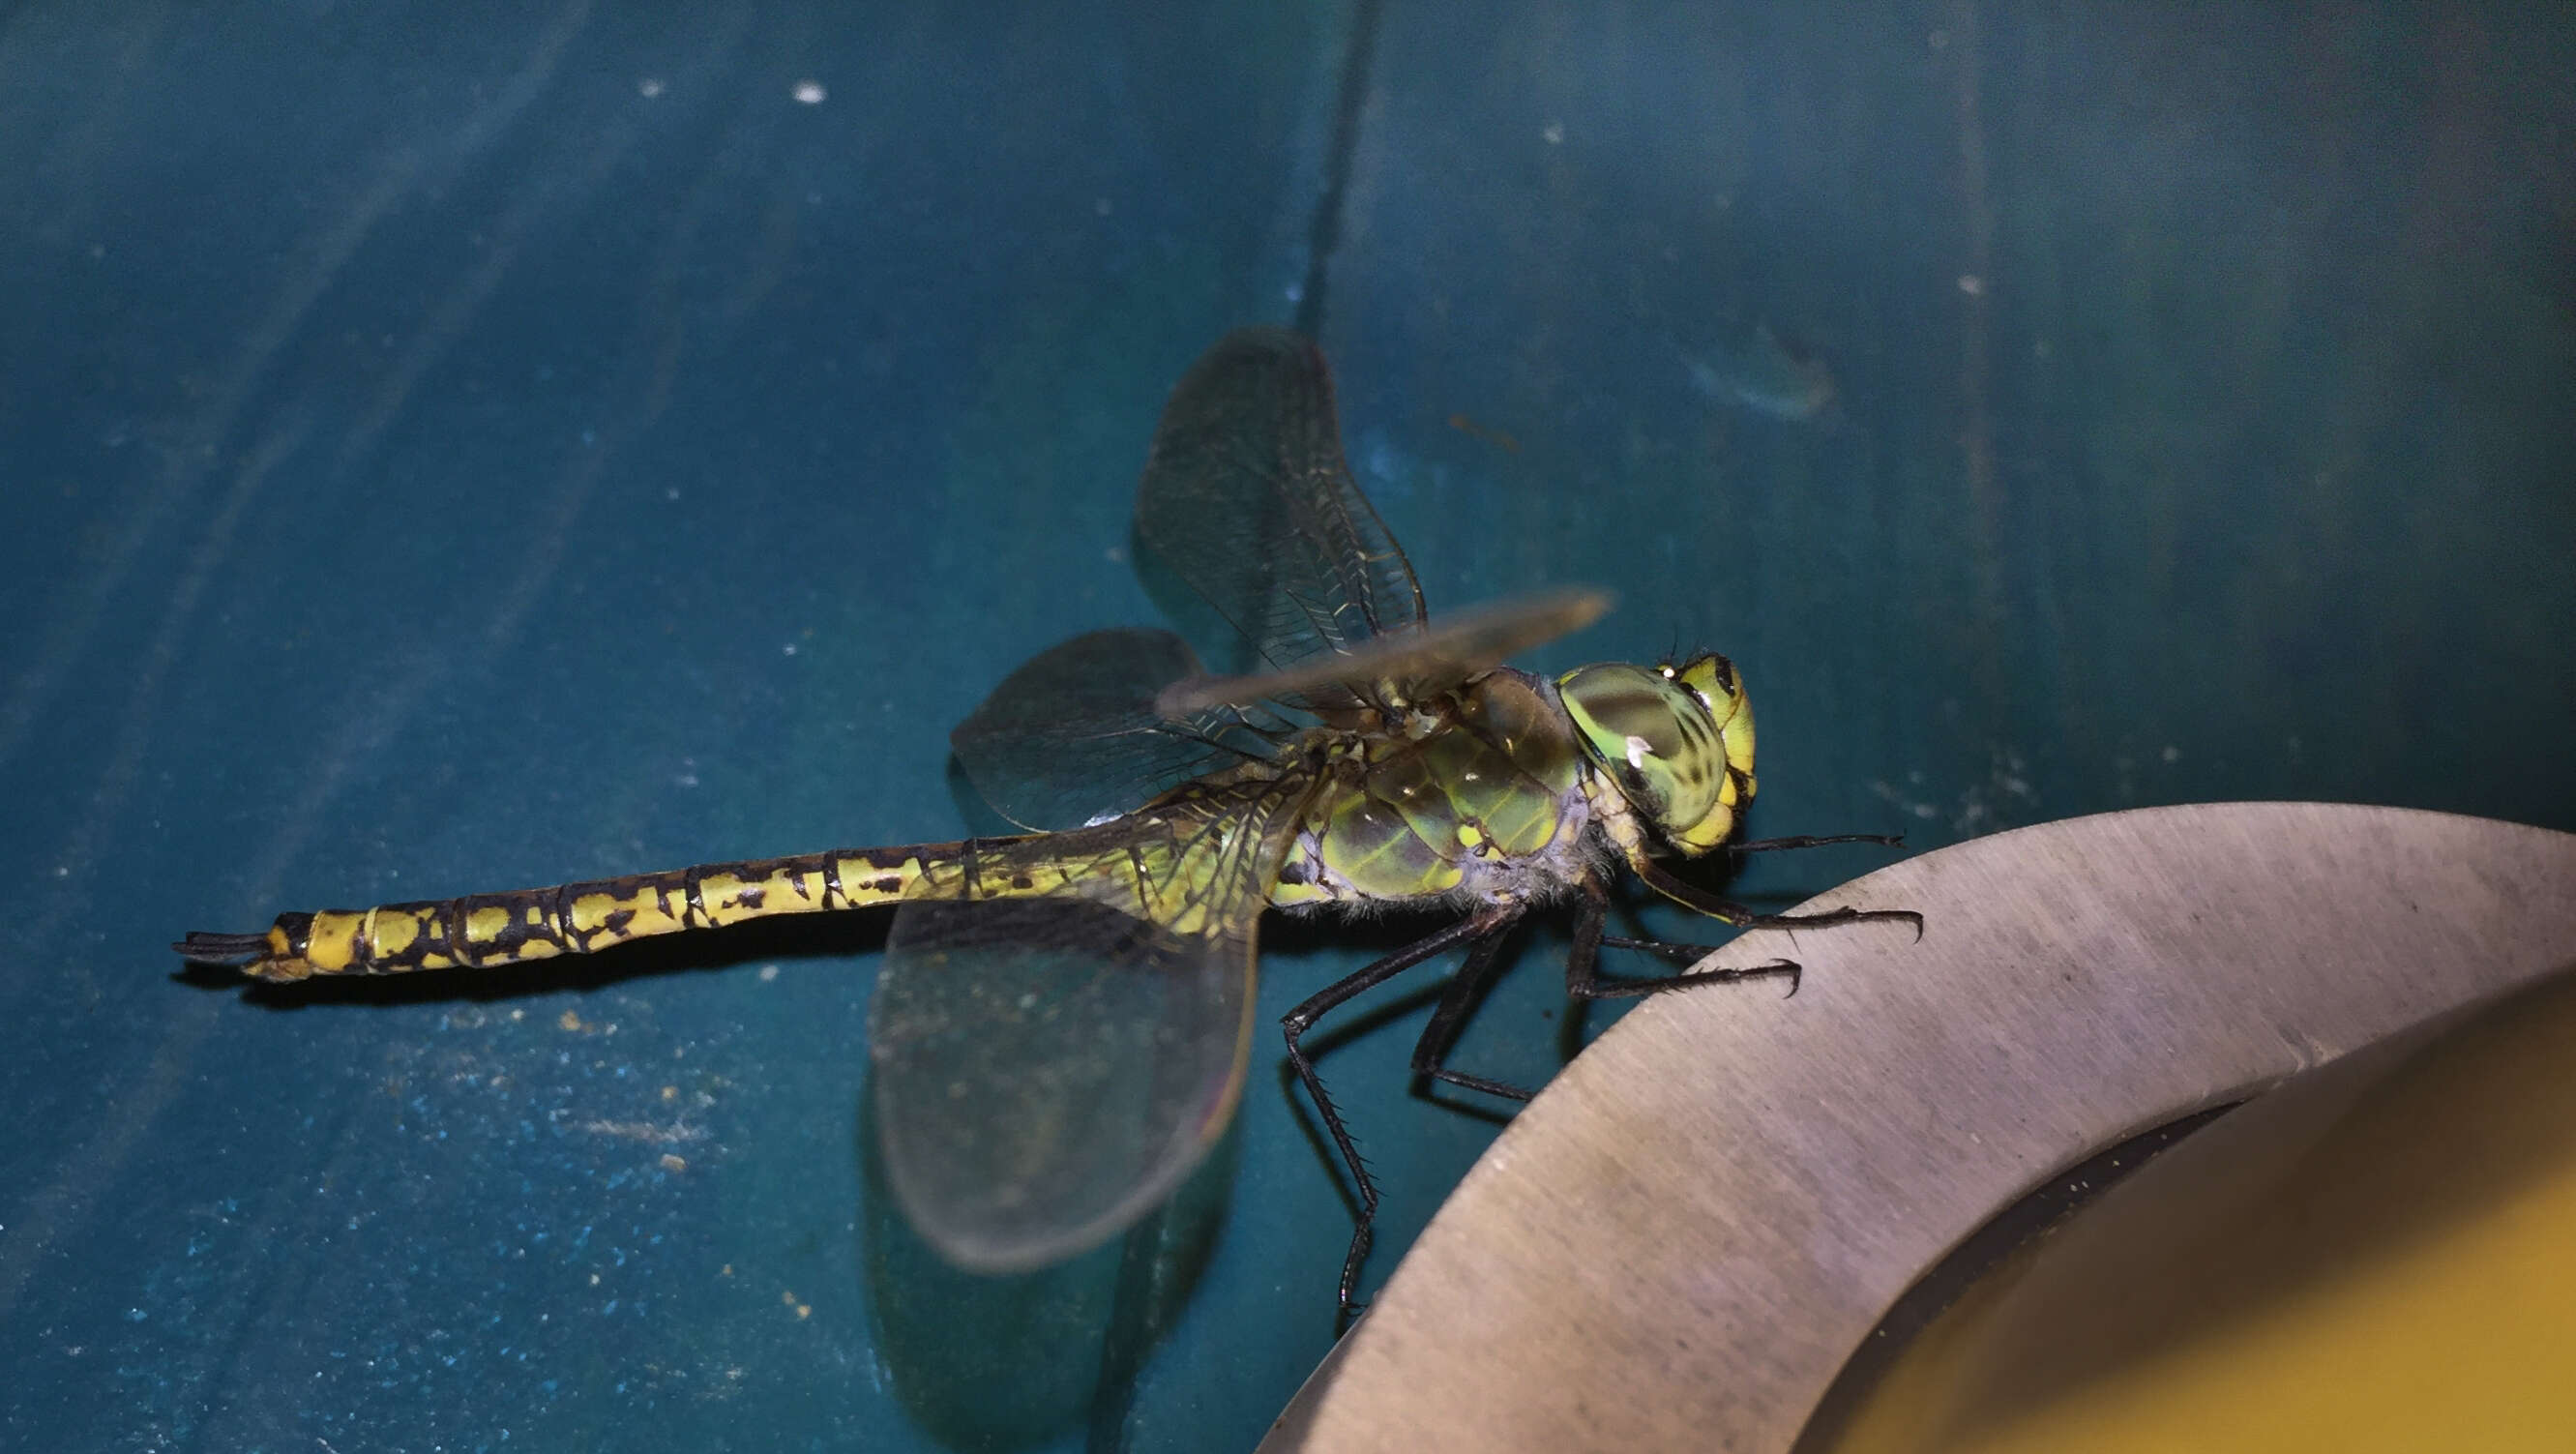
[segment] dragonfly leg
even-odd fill
[[[1324,988],[1289,1011],[1281,1021],[1290,1063],[1317,1109],[1329,1135],[1351,1173],[1358,1200],[1355,1230],[1337,1286],[1337,1305],[1344,1324],[1359,1305],[1354,1298],[1359,1270],[1371,1245],[1379,1195],[1355,1143],[1300,1041],[1322,1015],[1393,976],[1459,945],[1494,935],[1519,917],[1523,909],[1518,904],[1488,908],[1401,949]]]
[[[1765,914],[1717,896],[1678,879],[1641,851],[1630,854],[1629,866],[1645,884],[1663,896],[1704,915],[1740,928],[1808,928],[1871,921],[1899,921],[1911,924],[1919,941],[1923,931],[1923,915],[1910,910],[1865,910],[1843,907],[1812,914]]]
[[[1606,888],[1596,882],[1587,884],[1577,906],[1567,967],[1567,995],[1577,1001],[1635,997],[1702,984],[1788,976],[1791,996],[1796,993],[1801,967],[1787,959],[1743,969],[1723,969],[1647,977],[1614,976],[1598,970],[1598,949],[1607,947],[1652,953],[1681,964],[1693,963],[1711,951],[1709,946],[1605,935],[1608,900]],[[1536,1092],[1517,1085],[1448,1068],[1445,1063],[1468,1014],[1495,976],[1503,935],[1499,932],[1479,943],[1448,988],[1414,1051],[1413,1070],[1426,1078],[1514,1100],[1527,1102]]]
[[[1646,977],[1615,976],[1599,973],[1593,965],[1568,959],[1568,993],[1575,999],[1594,999],[1638,997],[1701,984],[1786,976],[1790,984],[1785,998],[1796,995],[1803,970],[1797,962],[1783,959],[1745,968],[1725,968]],[[1676,963],[1689,964],[1712,952],[1713,946],[1603,935],[1600,946],[1652,953]]]
[[[1904,835],[1860,834],[1840,834],[1836,835],[1799,835],[1767,839],[1747,840],[1727,845],[1733,852],[1744,853],[1799,849],[1837,844],[1858,843],[1892,847],[1904,847]]]
[[[1503,962],[1500,957],[1512,920],[1506,920],[1476,944],[1458,974],[1449,983],[1413,1052],[1411,1065],[1415,1075],[1520,1102],[1530,1100],[1535,1092],[1509,1083],[1446,1068],[1445,1061],[1468,1017],[1496,977]]]
[[[1677,964],[1690,965],[1711,951],[1708,946],[1604,934],[1609,899],[1606,886],[1594,878],[1584,884],[1584,896],[1577,911],[1574,942],[1565,967],[1568,998],[1580,1001],[1640,997],[1696,985],[1786,976],[1791,997],[1799,987],[1801,968],[1795,961],[1777,960],[1762,965],[1641,977],[1606,974],[1598,969],[1598,950],[1604,947],[1650,953]]]

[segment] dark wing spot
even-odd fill
[[[623,935],[637,916],[634,910],[620,909],[610,912],[604,919],[601,926],[602,932],[619,935]]]
[[[899,875],[889,875],[872,881],[871,888],[877,892],[891,895],[901,890],[902,880]]]
[[[1020,873],[1013,876],[1011,880],[1011,886],[1018,890],[1030,890],[1033,886],[1033,880],[1028,874]]]
[[[765,890],[758,888],[744,888],[736,893],[735,902],[738,907],[745,909],[757,909],[763,906],[765,899]]]

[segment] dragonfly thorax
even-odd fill
[[[1271,899],[1278,906],[1416,900],[1457,895],[1538,899],[1579,872],[1591,807],[1583,786],[1585,757],[1571,722],[1546,683],[1519,670],[1501,669],[1478,677],[1432,704],[1418,704],[1409,714],[1421,731],[1354,737],[1315,795]]]

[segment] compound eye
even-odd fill
[[[1717,804],[1725,777],[1725,759],[1716,725],[1696,694],[1662,672],[1623,664],[1584,667],[1560,680],[1560,693],[1590,755],[1609,772],[1636,809],[1667,837],[1681,834],[1703,821]]]

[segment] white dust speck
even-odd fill
[[[1561,121],[1551,120],[1542,130],[1542,137],[1550,145],[1562,144],[1565,132]]]
[[[638,80],[637,87],[639,95],[648,100],[657,98],[663,94],[667,85],[660,77],[645,77]]]
[[[1880,780],[1868,784],[1872,794],[1919,821],[1946,820],[1950,831],[1963,838],[2009,827],[2029,817],[2019,805],[2037,806],[2039,800],[2024,760],[2016,750],[1995,749],[1984,781],[1967,782],[1949,803],[1941,802],[1942,793],[1920,791],[1925,775],[1918,770],[1908,773],[1908,782],[1918,790],[1910,793]]]
[[[1957,286],[1960,292],[1968,296],[1975,297],[1982,296],[1985,290],[1985,283],[1981,276],[1974,274],[1961,274],[1957,280]]]
[[[579,1125],[578,1129],[586,1133],[649,1144],[689,1143],[705,1140],[709,1134],[705,1128],[678,1120],[665,1124],[640,1119],[628,1120],[595,1119]]]
[[[794,100],[800,104],[809,105],[818,105],[826,100],[828,94],[825,87],[818,81],[810,79],[803,79],[794,84],[791,93]]]
[[[774,982],[780,975],[780,967],[775,964],[768,964],[761,967],[757,976],[760,981],[764,983]]]

